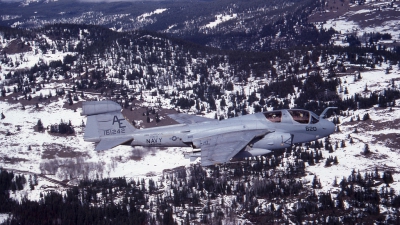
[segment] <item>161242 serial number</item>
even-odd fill
[[[119,129],[112,129],[104,130],[104,135],[112,135],[125,134],[125,128],[121,128]]]

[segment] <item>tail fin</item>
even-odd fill
[[[91,102],[83,102],[82,110],[82,115],[87,115],[87,121],[84,136],[84,140],[90,142],[99,142],[95,149],[97,151],[109,149],[121,144],[134,140],[132,134],[136,129],[127,121],[126,121],[121,112],[121,107],[118,103],[111,101],[93,101]]]

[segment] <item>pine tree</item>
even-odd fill
[[[336,175],[333,182],[333,186],[336,187],[338,186],[337,179]]]
[[[379,178],[379,174],[378,169],[376,166],[374,174],[374,178],[377,179]]]
[[[333,153],[334,151],[333,150],[333,146],[331,145],[330,144],[328,148],[329,152],[329,153]]]
[[[342,148],[346,147],[344,139],[343,141],[342,139],[340,147]]]
[[[43,126],[41,119],[39,119],[37,123],[37,127],[38,131],[42,131],[44,127]]]
[[[73,105],[73,102],[71,94],[68,94],[68,101],[69,105]]]
[[[321,183],[320,185],[319,178],[318,180],[316,175],[315,174],[312,182],[312,187],[315,188],[321,188]]]
[[[337,156],[335,156],[333,161],[336,166],[339,162],[338,161],[338,160]]]
[[[383,174],[382,178],[384,182],[388,187],[389,185],[389,183],[393,183],[393,181],[394,181],[390,171],[385,171]]]
[[[365,154],[369,154],[370,152],[369,145],[367,144],[364,145],[364,149],[363,153]]]
[[[363,119],[363,121],[369,120],[370,118],[369,113],[365,113],[367,114],[364,114]]]
[[[336,132],[341,132],[340,127],[338,126],[336,126]]]
[[[325,167],[330,167],[333,160],[332,159],[330,155],[326,160],[325,165]]]
[[[224,97],[223,96],[220,102],[220,106],[222,110],[223,108],[223,107],[227,106],[226,101]]]

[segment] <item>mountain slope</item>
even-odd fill
[[[399,208],[398,132],[400,88],[399,77],[400,52],[394,37],[384,41],[383,34],[365,34],[366,43],[357,33],[336,33],[331,30],[315,30],[316,25],[285,37],[301,34],[311,40],[325,40],[318,44],[297,40],[300,46],[264,52],[226,51],[202,46],[147,31],[116,32],[106,28],[92,25],[56,24],[33,30],[21,30],[2,27],[0,33],[0,79],[1,88],[0,107],[3,115],[0,121],[0,166],[8,169],[29,171],[31,176],[43,174],[70,185],[76,185],[74,197],[83,206],[91,205],[95,211],[106,205],[112,206],[128,201],[155,218],[159,209],[158,221],[162,221],[162,216],[170,216],[179,222],[208,223],[217,222],[278,223],[326,222],[347,223],[384,221],[395,224]],[[320,113],[327,105],[340,107],[330,116],[339,129],[330,138],[275,152],[265,156],[208,168],[203,168],[185,158],[181,148],[149,149],[121,146],[106,152],[94,152],[92,144],[83,142],[84,119],[80,114],[80,102],[97,99],[112,99],[124,105],[123,114],[138,127],[157,126],[156,117],[162,118],[160,124],[171,124],[165,115],[175,110],[220,119],[279,108],[305,108]],[[68,191],[47,180],[39,178],[32,191],[28,181],[22,189],[8,192],[13,199],[63,199],[56,195],[41,197],[42,189],[56,190],[63,194]],[[287,28],[287,20],[282,20],[275,24]],[[127,177],[127,182],[119,183],[117,177]],[[39,118],[45,129],[39,132]],[[122,207],[115,211],[125,212]],[[97,199],[89,196],[103,196]]]

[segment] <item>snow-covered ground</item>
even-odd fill
[[[322,151],[325,158],[330,156],[338,158],[339,164],[329,167],[325,167],[325,160],[314,166],[307,167],[309,174],[305,179],[311,183],[315,174],[320,179],[323,187],[320,191],[331,191],[336,189],[332,185],[336,176],[338,183],[344,177],[348,177],[353,169],[363,175],[367,172],[373,172],[377,167],[380,172],[387,170],[396,171],[393,175],[394,183],[389,186],[400,193],[400,174],[398,168],[398,162],[400,161],[399,148],[392,146],[388,147],[387,144],[394,143],[398,143],[396,134],[400,132],[400,125],[396,123],[400,118],[400,108],[394,107],[390,110],[388,109],[374,108],[365,110],[347,111],[348,116],[338,116],[341,122],[339,125],[340,131],[331,135],[331,143],[334,145],[337,141],[340,147],[341,141],[345,140],[346,147],[337,149],[332,153]],[[393,81],[396,88],[400,85],[398,81],[400,77],[400,72],[397,68],[393,68],[389,74],[386,74],[384,69],[390,65],[383,64],[375,69],[361,72],[361,79],[354,81],[354,75],[349,75],[340,77],[342,88],[347,87],[349,94],[342,94],[342,98],[349,98],[359,93],[363,96],[367,96],[374,92],[380,92],[391,87]],[[367,112],[370,115],[371,121],[350,122],[351,118],[355,121],[357,115],[362,119]],[[383,141],[377,141],[378,136],[392,134],[390,137]],[[371,154],[363,155],[365,144],[368,144]],[[353,138],[354,144],[349,143],[349,134]],[[358,133],[353,132],[357,127]],[[364,92],[366,85],[368,90]],[[400,104],[397,100],[396,105]]]
[[[233,19],[237,18],[238,15],[235,13],[231,14],[225,14],[227,15],[220,14],[215,16],[215,21],[211,22],[203,27],[206,28],[214,28],[219,24]]]
[[[331,135],[331,143],[339,142],[339,148],[332,153],[324,152],[323,154],[325,158],[330,156],[338,158],[339,164],[329,167],[325,167],[325,160],[314,166],[306,167],[309,174],[306,178],[310,183],[316,174],[322,184],[322,189],[320,190],[325,192],[339,189],[332,186],[336,177],[338,184],[344,176],[347,179],[353,169],[357,172],[359,171],[363,177],[366,172],[370,173],[374,172],[377,167],[380,172],[389,170],[393,172],[394,183],[389,186],[397,192],[400,192],[400,174],[398,168],[398,163],[400,160],[399,148],[385,146],[389,143],[398,143],[396,134],[400,132],[398,124],[388,127],[375,126],[373,131],[367,131],[361,128],[358,124],[367,123],[363,121],[350,123],[350,117],[340,117],[342,125],[340,125],[341,132]],[[387,109],[381,109],[359,110],[355,112],[349,112],[362,117],[366,113],[370,114],[371,120],[378,124],[382,122],[393,121],[400,119],[400,108],[394,108],[392,112]],[[393,134],[394,140],[389,138],[383,141],[377,141],[376,138],[383,134]],[[365,145],[367,143],[371,152],[367,155],[363,154]],[[340,141],[345,140],[346,147],[340,147]],[[353,138],[354,143],[350,145],[348,135]],[[355,127],[358,127],[358,133],[354,133]]]
[[[134,148],[127,146],[119,146],[107,151],[99,152],[94,151],[94,144],[83,141],[83,133],[85,128],[80,126],[86,119],[80,115],[81,111],[79,107],[75,110],[66,108],[66,99],[55,96],[55,88],[69,88],[66,84],[55,82],[46,84],[43,90],[32,92],[32,97],[52,93],[53,97],[47,102],[38,102],[39,109],[32,103],[25,105],[25,111],[20,103],[12,103],[12,93],[7,93],[7,100],[0,101],[0,111],[4,113],[5,117],[0,123],[0,167],[30,172],[38,174],[45,173],[48,177],[60,180],[69,180],[72,185],[77,179],[88,178],[115,177],[128,177],[134,179],[141,177],[156,177],[162,175],[164,170],[191,165],[190,159],[184,159],[183,152],[188,149],[177,148],[157,149]],[[336,190],[332,185],[335,178],[339,181],[344,176],[348,177],[353,169],[362,173],[374,171],[377,166],[380,171],[388,169],[397,172],[393,174],[395,182],[390,186],[400,193],[399,181],[400,177],[397,168],[399,157],[395,148],[387,146],[387,142],[396,140],[378,141],[374,140],[381,134],[396,134],[399,128],[397,124],[388,127],[386,122],[400,120],[400,109],[395,107],[392,111],[385,109],[378,109],[360,110],[348,112],[351,116],[340,116],[341,132],[331,135],[331,143],[346,141],[346,147],[337,149],[332,153],[323,152],[324,157],[333,156],[338,158],[339,164],[326,168],[324,160],[314,166],[307,166],[308,175],[304,179],[310,184],[315,174],[320,179],[323,187],[321,191]],[[349,94],[342,94],[342,98],[352,97],[356,92],[364,95],[390,87],[393,80],[395,87],[399,87],[399,68],[394,65],[387,75],[385,71],[389,66],[389,62],[377,65],[375,69],[366,69],[361,72],[361,79],[355,80],[353,74],[339,75],[342,90],[347,89]],[[30,68],[41,60],[48,62],[56,60],[62,60],[66,54],[75,54],[71,52],[56,52],[52,54],[44,54],[39,51],[34,55],[34,50],[22,54],[22,62],[17,68],[3,64],[0,71],[1,83],[7,73],[16,69]],[[34,128],[40,118],[45,127],[64,121],[70,121],[75,128],[75,134],[70,136],[50,134],[48,130],[38,133]],[[356,122],[350,123],[350,117],[358,115],[362,117],[367,111],[370,115],[374,129],[366,130],[362,122]],[[327,21],[326,27],[330,24],[336,29],[358,29],[357,24],[350,21],[348,25],[345,20]],[[259,88],[254,79],[250,78],[247,86],[235,85],[234,91],[244,92],[249,94]],[[154,106],[155,100],[150,91],[143,91],[143,101],[140,106]],[[216,17],[216,21],[209,26],[213,26],[230,18],[221,15]],[[367,142],[372,153],[366,156],[361,153]],[[14,62],[21,58],[21,54],[8,54],[7,56]],[[161,99],[162,106],[166,108],[172,108],[170,100]],[[38,193],[32,192],[25,195],[31,199],[38,199]],[[39,179],[39,187],[50,186],[45,179]],[[350,133],[355,143],[350,144],[347,137]],[[206,116],[213,119],[215,112],[210,112]],[[0,37],[3,48],[8,44]],[[93,97],[90,93],[84,93],[89,99]],[[355,126],[359,130],[358,134],[353,133]],[[220,110],[219,100],[216,107]],[[12,134],[5,136],[8,131]],[[162,13],[163,9],[156,12]],[[249,107],[250,113],[253,108]],[[368,91],[364,92],[366,86]]]
[[[0,152],[0,167],[38,173],[43,173],[42,169],[54,163],[56,173],[47,175],[59,180],[70,179],[105,177],[128,177],[134,179],[138,178],[159,176],[167,169],[191,165],[190,159],[184,159],[183,152],[188,149],[178,148],[156,149],[134,148],[127,146],[119,146],[108,151],[94,152],[94,144],[83,141],[84,127],[79,126],[86,118],[80,115],[81,109],[74,110],[64,108],[65,99],[53,97],[50,103],[40,104],[37,110],[35,105],[25,107],[25,110],[21,110],[21,104],[9,103],[5,101],[0,101],[0,108],[6,117],[2,120],[0,144],[3,148]],[[345,140],[346,147],[337,149],[332,153],[322,151],[325,158],[330,156],[338,158],[339,164],[326,168],[324,159],[317,165],[307,167],[308,175],[302,179],[310,183],[315,175],[320,179],[323,187],[320,191],[331,191],[337,189],[332,186],[335,176],[339,182],[343,176],[347,177],[353,169],[362,173],[371,172],[377,168],[381,171],[389,169],[397,172],[393,174],[395,182],[390,187],[400,192],[400,175],[397,170],[400,156],[395,149],[386,146],[386,142],[374,142],[374,136],[382,134],[396,134],[399,128],[397,124],[390,126],[378,126],[372,131],[364,130],[362,121],[350,123],[350,117],[358,115],[361,117],[368,112],[374,124],[384,123],[400,119],[400,109],[394,107],[393,110],[385,109],[373,109],[352,111],[348,112],[349,116],[340,116],[341,132],[331,135],[331,144]],[[377,69],[361,73],[362,79],[354,82],[354,76],[342,77],[342,83],[349,89],[349,96],[363,91],[367,83],[369,91],[375,91],[382,90],[388,86],[392,80],[399,77],[398,71],[394,70],[389,74],[385,74],[383,69]],[[70,136],[56,135],[52,134],[48,131],[40,132],[34,131],[34,127],[40,118],[45,126],[70,120],[75,127],[75,135]],[[70,164],[82,164],[86,166],[75,168],[83,171],[76,177],[69,177],[68,173]],[[366,156],[361,153],[365,144],[369,144],[372,154]],[[26,198],[37,199],[38,194],[25,192]],[[348,137],[349,133],[353,137],[354,143],[350,145]],[[45,185],[46,180],[39,181],[39,186]],[[359,133],[352,133],[357,126]],[[10,136],[5,136],[7,130],[11,132]],[[42,90],[45,94],[49,90]]]
[[[384,0],[385,1],[366,1],[366,3],[362,5],[354,4],[350,4],[343,14],[331,19],[325,19],[323,13],[319,20],[323,21],[323,27],[326,29],[332,28],[331,27],[343,35],[350,34],[356,34],[360,36],[366,33],[380,33],[382,34],[387,33],[391,34],[392,38],[391,43],[396,40],[400,40],[400,28],[398,27],[399,21],[398,17],[400,13],[399,8],[396,2]],[[330,6],[337,3],[330,1]],[[328,9],[327,11],[328,15],[330,13]],[[389,6],[394,3],[393,7]]]
[[[21,104],[11,104],[1,101],[0,107],[5,116],[1,122],[3,126],[0,131],[3,134],[0,139],[1,146],[3,147],[0,153],[0,157],[3,159],[0,163],[2,167],[41,173],[40,163],[51,162],[57,159],[62,160],[70,157],[58,157],[56,151],[63,151],[83,158],[84,162],[102,162],[105,168],[113,168],[104,170],[105,174],[101,177],[115,177],[124,176],[129,177],[134,176],[145,175],[153,172],[159,174],[165,169],[188,165],[190,161],[183,159],[183,154],[181,149],[177,148],[172,148],[165,150],[160,150],[140,149],[134,150],[130,147],[120,146],[108,151],[100,152],[93,152],[94,144],[83,141],[83,135],[84,127],[81,127],[82,121],[86,122],[86,118],[80,115],[81,109],[76,111],[63,108],[65,103],[63,99],[58,100],[44,105],[40,104],[40,108],[36,110],[36,106],[26,106],[25,110],[21,110]],[[62,120],[67,122],[71,121],[75,128],[75,135],[67,136],[51,134],[48,130],[41,132],[33,131],[40,118],[45,127],[54,124],[58,124]],[[131,160],[130,158],[136,158],[134,154],[139,154],[137,158],[141,155],[146,155],[142,160]],[[5,160],[6,157],[15,162],[11,164]],[[8,131],[12,134],[8,136],[3,135]],[[43,153],[48,157],[44,158]],[[148,151],[152,152],[150,154],[146,153]]]
[[[6,221],[9,217],[11,215],[8,214],[0,213],[0,223],[2,223]]]
[[[136,18],[137,21],[143,21],[147,18],[151,16],[156,14],[160,14],[168,10],[164,8],[165,9],[158,9],[154,11],[149,13],[145,13],[141,15]]]

